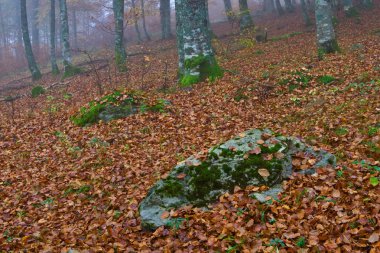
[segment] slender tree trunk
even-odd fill
[[[301,5],[303,17],[304,21],[306,26],[310,26],[311,25],[311,21],[307,8],[305,1],[306,0],[299,0],[301,1]]]
[[[242,31],[254,25],[253,24],[252,18],[250,14],[250,9],[249,11],[247,0],[239,0],[240,19],[240,30]]]
[[[271,13],[275,11],[274,1],[272,0],[264,0],[263,5],[263,11],[269,13]]]
[[[4,52],[7,45],[7,37],[5,29],[3,14],[2,9],[2,4],[0,1],[0,20],[1,34],[3,47],[2,48],[0,44],[0,60],[4,59],[3,58],[3,50]]]
[[[117,68],[118,66],[119,71],[126,71],[126,52],[124,46],[123,40],[124,36],[124,0],[113,0],[113,9],[115,24],[115,61]]]
[[[136,8],[135,1],[136,0],[131,0],[132,8],[133,8],[134,18],[134,24],[138,39],[138,43],[141,43],[142,41],[142,39],[138,24],[138,20],[139,20]]]
[[[148,41],[152,40],[151,39],[147,31],[146,25],[145,14],[145,10],[144,1],[146,0],[140,0],[141,4],[141,9],[142,21],[144,33]]]
[[[233,15],[232,11],[233,13],[232,7],[231,0],[224,0],[224,7],[226,16],[229,22],[230,22],[233,20],[232,13]]]
[[[281,4],[280,0],[275,0],[276,8],[279,15],[283,15],[284,13],[284,11]]]
[[[162,39],[167,39],[171,37],[172,36],[171,31],[171,19],[170,12],[171,14],[170,0],[160,0],[160,8],[161,28],[161,33]]]
[[[32,6],[33,10],[32,15],[32,27],[31,25],[32,31],[32,42],[33,48],[38,56],[39,52],[40,46],[40,35],[38,19],[39,13],[39,0],[32,0]]]
[[[27,58],[29,68],[32,75],[32,80],[37,80],[41,78],[41,73],[38,67],[34,57],[31,44],[29,35],[28,24],[26,6],[26,0],[20,0],[21,23],[21,26],[24,44],[26,58]]]
[[[50,0],[51,5],[50,14],[50,58],[52,70],[52,73],[55,75],[59,73],[59,71],[56,60],[56,42],[55,37],[56,39],[55,19],[56,15],[55,14],[55,0]]]
[[[64,72],[64,77],[68,77],[76,74],[80,72],[80,70],[72,65],[71,51],[70,47],[69,36],[69,32],[68,17],[66,0],[59,0],[60,5],[61,37],[61,41],[63,46],[62,51],[63,58]]]
[[[330,3],[326,0],[315,0],[315,13],[317,30],[317,34],[318,54],[320,58],[326,53],[331,53],[339,51],[339,49],[335,34],[334,29],[332,22],[332,12]]]
[[[292,4],[291,0],[284,0],[286,9],[286,11],[290,13],[294,12],[294,6]]]
[[[210,34],[207,23],[207,4],[206,0],[176,0],[176,11],[178,20],[177,21],[177,32],[179,61],[180,85],[183,87],[187,87],[204,80],[208,79],[212,81],[219,77],[223,74],[215,59],[213,48],[212,49]]]
[[[78,49],[78,45],[77,30],[77,23],[76,12],[76,8],[74,7],[72,11],[72,13],[73,17],[72,15],[73,20],[72,21],[73,33],[74,41],[73,39],[74,44],[74,48],[77,49]]]

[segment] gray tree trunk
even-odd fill
[[[294,7],[291,1],[292,0],[284,0],[285,4],[286,11],[292,13],[290,12],[294,12]]]
[[[26,4],[26,0],[20,0],[20,6],[21,22],[21,26],[24,44],[26,58],[27,58],[29,68],[32,75],[32,80],[37,80],[41,78],[41,73],[36,63],[32,49],[31,43],[29,35],[28,24],[27,15]]]
[[[207,2],[204,0],[176,0],[177,32],[179,63],[180,85],[183,87],[187,87],[204,80],[208,79],[212,81],[219,77],[223,74],[216,61],[211,43],[210,33],[208,28],[207,19]]]
[[[240,19],[240,30],[242,31],[254,25],[253,24],[252,18],[250,14],[250,9],[249,11],[247,0],[239,0]]]
[[[167,39],[171,37],[172,36],[171,29],[171,19],[170,12],[171,14],[170,0],[160,0],[160,8],[161,28],[161,33],[162,39]]]
[[[52,73],[55,75],[59,73],[59,70],[57,65],[56,54],[56,39],[55,41],[56,36],[56,32],[55,25],[56,27],[55,20],[55,0],[50,0],[51,4],[50,15],[50,58],[52,70]]]
[[[6,34],[4,21],[2,9],[2,4],[0,1],[0,20],[1,34],[3,47],[2,48],[0,44],[0,60],[4,59],[3,58],[3,48],[5,49],[7,45],[7,36]]]
[[[330,4],[327,0],[315,0],[315,12],[317,31],[317,35],[318,55],[320,56],[326,53],[332,53],[338,51],[339,49],[336,39],[334,28],[332,22],[332,12]]]
[[[74,75],[80,72],[80,69],[72,65],[71,51],[69,37],[69,29],[68,20],[67,5],[66,0],[59,0],[60,6],[60,13],[61,42],[63,47],[62,49],[63,61],[64,69],[64,73],[63,77],[69,77]]]
[[[233,12],[232,7],[231,0],[224,0],[224,5],[225,13],[227,17],[228,21],[232,21],[233,20],[232,13]]]
[[[145,10],[144,1],[146,0],[140,0],[141,4],[141,9],[142,21],[144,33],[148,41],[152,40],[151,39],[147,31],[146,25],[145,14]]]
[[[76,49],[78,48],[78,43],[77,28],[77,24],[76,11],[75,6],[72,10],[72,13],[73,17],[72,15],[73,21],[72,19],[73,35],[74,41],[73,39],[74,49]]]
[[[279,15],[283,15],[284,13],[283,7],[282,6],[280,0],[275,0],[276,8]]]
[[[37,54],[39,53],[40,45],[40,35],[38,19],[39,13],[39,0],[32,0],[32,24],[31,28],[32,32],[32,42],[33,48]]]
[[[138,39],[138,43],[141,43],[142,41],[142,39],[138,24],[139,17],[138,16],[136,9],[135,0],[131,0],[131,2],[134,14],[134,24]]]
[[[264,0],[263,5],[263,11],[266,12],[271,13],[275,11],[274,1],[272,0]]]
[[[299,0],[301,1],[301,5],[303,17],[304,21],[306,26],[310,26],[312,24],[311,21],[308,11],[305,1],[306,0]]]
[[[115,24],[115,61],[117,68],[118,66],[119,71],[126,71],[126,52],[124,46],[123,40],[124,36],[124,0],[113,0],[113,9]]]

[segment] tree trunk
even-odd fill
[[[253,24],[253,23],[248,6],[247,0],[239,0],[240,19],[240,30],[242,31],[254,25]]]
[[[77,30],[77,24],[76,11],[75,6],[72,10],[72,13],[73,17],[72,15],[73,20],[72,21],[73,33],[74,41],[73,39],[74,45],[74,49],[78,49],[78,45]]]
[[[161,28],[161,35],[162,39],[167,39],[171,37],[172,36],[171,31],[171,19],[170,12],[171,14],[170,0],[160,0],[160,8]]]
[[[317,31],[317,36],[318,54],[320,58],[326,53],[330,53],[337,52],[339,49],[336,39],[334,28],[332,22],[332,12],[330,4],[327,0],[315,0],[315,12]]]
[[[224,0],[224,7],[226,16],[229,22],[231,22],[233,19],[232,15],[233,13],[232,7],[231,0]]]
[[[142,41],[141,35],[139,30],[138,21],[139,19],[135,3],[135,0],[131,0],[131,2],[133,10],[134,16],[133,14],[134,18],[134,24],[138,39],[138,43],[141,43]]]
[[[0,1],[0,20],[1,34],[3,47],[2,48],[0,44],[0,62],[3,58],[3,50],[4,52],[7,45],[7,37],[5,29],[3,14],[2,9],[2,4]]]
[[[117,68],[118,66],[119,71],[126,71],[126,52],[124,46],[123,40],[124,34],[124,0],[113,0],[113,9],[115,24],[115,61]]]
[[[32,31],[32,42],[33,48],[38,56],[39,52],[40,46],[39,32],[40,34],[39,29],[38,19],[39,13],[39,0],[32,0],[32,10],[33,8],[32,15],[32,27],[31,25]]]
[[[303,17],[304,21],[306,26],[310,26],[311,25],[311,21],[307,8],[305,1],[306,0],[299,0],[301,1],[301,5]]]
[[[210,34],[207,23],[207,2],[204,0],[176,0],[177,32],[179,63],[180,85],[183,87],[188,87],[203,80],[208,79],[212,81],[219,77],[223,74],[215,59],[214,52],[212,48]]]
[[[147,31],[146,26],[145,14],[145,10],[144,1],[146,0],[140,0],[141,4],[141,9],[142,21],[144,33],[148,41],[152,40],[151,39]]]
[[[269,13],[271,13],[275,11],[274,1],[272,0],[264,0],[263,5],[263,11]]]
[[[55,37],[56,39],[55,20],[55,0],[50,0],[51,4],[50,15],[50,58],[52,70],[52,73],[55,75],[59,73],[59,71],[56,60],[56,44]]]
[[[28,24],[26,6],[26,0],[20,0],[21,25],[22,32],[24,44],[26,58],[27,58],[29,68],[32,75],[32,80],[37,80],[41,78],[41,73],[36,63],[32,49],[31,43],[29,35]]]
[[[281,5],[281,4],[280,0],[275,0],[276,8],[279,15],[283,15],[284,13],[284,11]]]
[[[68,17],[66,0],[59,0],[60,5],[61,37],[61,42],[63,46],[62,51],[63,58],[64,72],[64,76],[62,77],[69,77],[74,75],[80,72],[80,70],[72,65],[71,52],[69,38],[69,32]]]
[[[286,11],[290,13],[294,12],[294,6],[292,4],[291,0],[284,0],[286,9]]]

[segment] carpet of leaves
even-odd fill
[[[150,99],[163,98],[170,100],[172,104],[166,113],[148,113],[132,115],[128,118],[82,128],[74,126],[69,119],[81,106],[96,97],[96,78],[93,74],[81,75],[70,79],[70,85],[53,89],[38,98],[25,98],[14,102],[15,112],[13,118],[11,105],[4,102],[0,106],[0,251],[55,252],[66,252],[70,249],[82,252],[380,252],[380,187],[374,178],[379,178],[380,108],[380,38],[378,34],[380,10],[377,6],[373,11],[363,10],[360,19],[349,19],[340,14],[337,29],[342,53],[327,56],[321,61],[316,60],[315,31],[303,28],[301,14],[273,19],[263,18],[258,24],[269,27],[270,37],[296,32],[304,32],[291,37],[251,46],[240,46],[238,36],[228,36],[215,42],[219,62],[227,71],[223,78],[213,83],[204,82],[187,91],[175,90],[176,53],[173,41],[136,46],[152,52],[144,56],[130,58],[128,75],[111,72],[110,84],[105,81],[105,88],[109,91],[116,87],[143,88]],[[209,211],[187,207],[171,213],[179,222],[167,228],[160,228],[152,233],[141,230],[137,206],[152,185],[160,178],[164,178],[175,164],[189,156],[226,140],[248,129],[266,127],[286,135],[298,136],[314,147],[328,150],[338,156],[339,164],[336,169],[320,169],[316,175],[302,176],[295,174],[291,180],[284,182],[284,191],[279,198],[261,204],[248,195],[263,188],[250,187],[223,195]],[[335,80],[326,84],[320,82],[322,76],[333,76]],[[166,79],[169,89],[165,92],[160,91]],[[50,77],[40,83],[47,84],[54,78]],[[165,60],[168,65],[168,74],[164,67]]]

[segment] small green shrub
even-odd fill
[[[298,247],[302,248],[306,246],[306,242],[307,242],[305,237],[302,236],[298,238],[296,242],[297,247]]]
[[[347,128],[341,127],[339,129],[338,127],[335,131],[336,134],[340,136],[341,136],[345,135],[349,133],[349,130]]]
[[[324,84],[326,85],[331,83],[335,81],[337,79],[332,76],[328,75],[325,75],[320,77],[319,76],[318,81],[319,83]]]
[[[40,86],[36,86],[32,88],[31,93],[32,98],[35,98],[45,93],[47,91],[43,88],[45,87]]]

